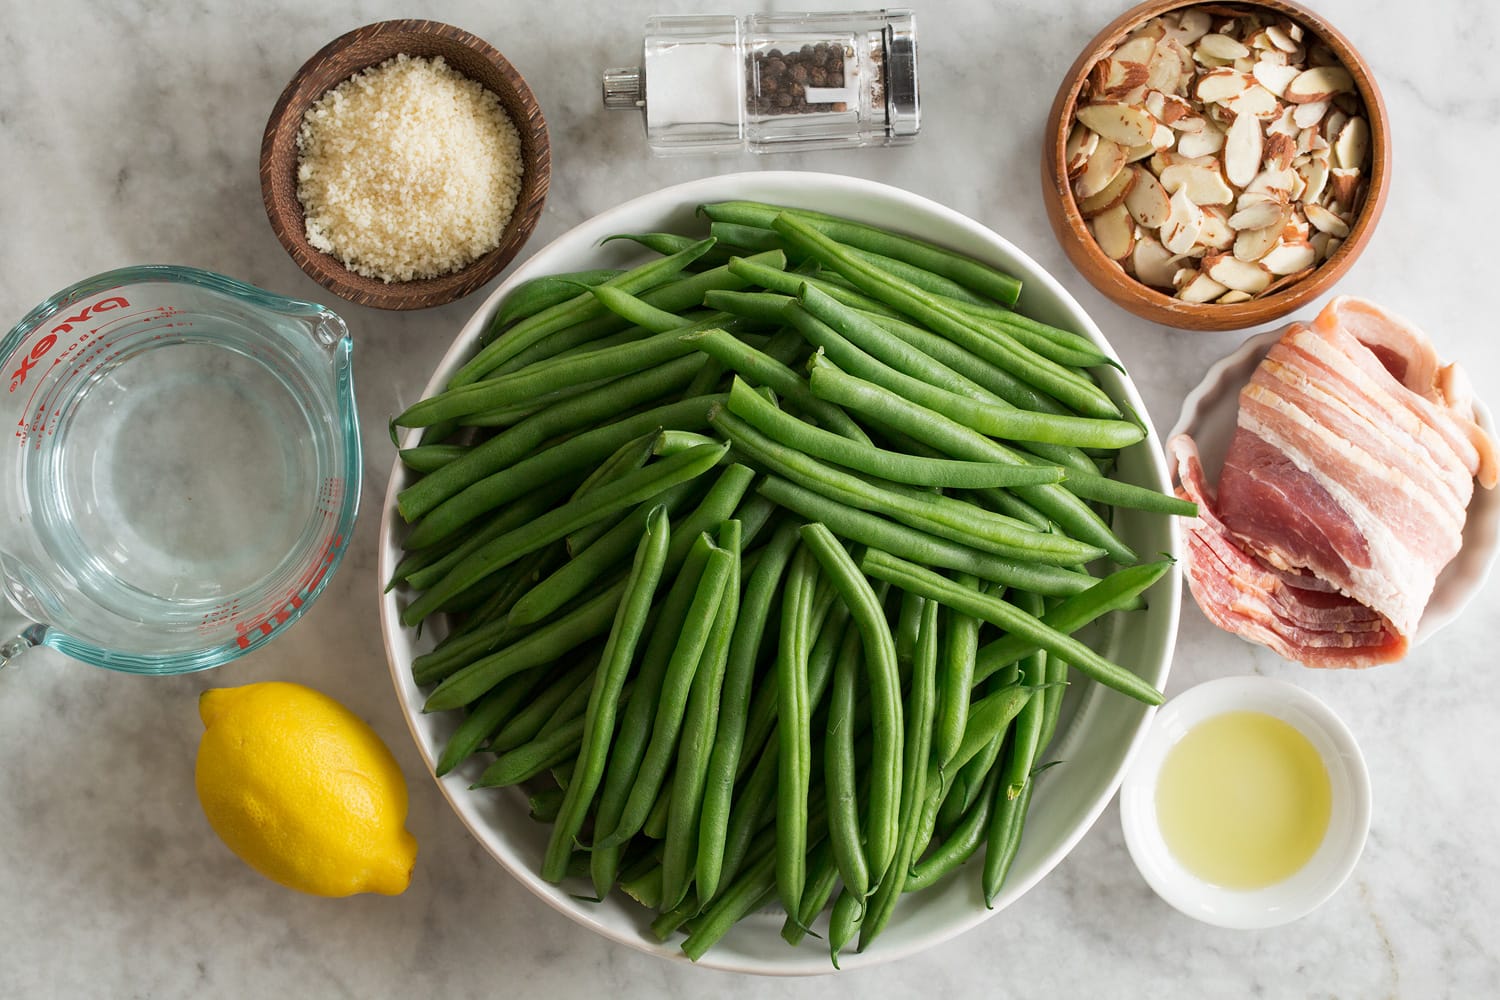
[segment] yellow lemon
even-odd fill
[[[404,829],[409,800],[404,778],[388,748],[367,724],[335,700],[298,683],[272,682],[204,691],[199,700],[200,715],[206,727],[197,755],[195,785],[209,824],[232,851],[258,872],[284,885],[313,895],[337,897],[366,892],[397,895],[408,886],[417,848],[414,837]]]

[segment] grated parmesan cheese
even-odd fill
[[[414,58],[401,54],[342,83],[309,107],[299,132],[298,198],[304,208],[308,241],[356,273],[390,282],[433,277],[459,270],[497,246],[517,203],[523,170],[519,134],[495,94],[459,73],[440,58]]]

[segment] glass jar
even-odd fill
[[[643,110],[649,145],[657,154],[763,152],[898,145],[913,141],[920,127],[915,18],[911,10],[785,14],[654,16],[646,22],[641,66],[605,70],[602,93],[606,108]]]

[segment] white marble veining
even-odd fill
[[[354,330],[357,388],[367,449],[363,513],[346,563],[308,617],[268,648],[217,673],[151,681],[93,669],[40,650],[0,677],[0,997],[388,996],[1055,996],[1483,997],[1500,995],[1500,856],[1492,841],[1500,824],[1491,736],[1500,705],[1490,645],[1500,594],[1493,581],[1463,618],[1397,665],[1362,673],[1311,673],[1216,632],[1188,605],[1168,693],[1232,672],[1284,676],[1328,700],[1361,738],[1375,786],[1375,814],[1368,847],[1350,882],[1320,911],[1287,927],[1256,933],[1216,930],[1180,916],[1152,895],[1127,858],[1113,805],[1067,861],[1018,903],[979,928],[918,958],[830,979],[781,982],[703,971],[654,959],[595,937],[537,901],[479,849],[424,774],[391,691],[378,632],[374,554],[379,502],[390,466],[386,416],[413,399],[474,302],[404,316],[349,306],[312,284],[279,248],[261,208],[256,161],[264,119],[291,72],[335,34],[387,16],[427,16],[462,26],[497,44],[529,79],[549,119],[554,153],[553,191],[532,249],[593,213],[667,183],[730,170],[797,167],[869,176],[927,195],[993,226],[1051,269],[1099,321],[1136,377],[1158,429],[1171,426],[1181,398],[1242,335],[1176,333],[1135,320],[1106,302],[1071,269],[1047,228],[1039,196],[1037,141],[1054,88],[1079,47],[1123,5],[1099,0],[919,2],[925,126],[909,149],[769,158],[651,160],[635,118],[599,110],[597,70],[635,58],[641,20],[652,11],[724,9],[696,2],[451,2],[207,0],[10,3],[0,28],[7,65],[0,77],[0,315],[12,318],[75,279],[124,264],[169,261],[209,268],[338,309]],[[1395,135],[1394,187],[1380,232],[1340,289],[1371,295],[1430,330],[1444,355],[1460,359],[1492,404],[1500,399],[1500,340],[1493,334],[1492,266],[1471,251],[1497,217],[1484,192],[1500,146],[1499,6],[1453,1],[1315,0],[1376,67]],[[403,897],[323,901],[292,894],[249,873],[207,830],[192,789],[197,694],[209,685],[302,678],[349,704],[388,740],[411,781],[411,827],[422,847],[412,887]]]

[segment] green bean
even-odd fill
[[[721,526],[718,546],[732,554],[731,565],[702,661],[693,678],[686,714],[680,737],[663,858],[664,879],[663,900],[674,905],[684,898],[697,867],[698,837],[712,753],[715,746],[731,640],[735,630],[740,606],[741,525],[732,519]],[[708,899],[700,886],[699,894]]]
[[[825,783],[827,790],[829,837],[836,868],[846,890],[862,898],[868,894],[870,874],[862,843],[855,773],[854,728],[856,672],[859,668],[859,633],[852,629],[847,631],[835,664],[825,743]]]
[[[701,488],[700,480],[691,480],[673,487],[642,503],[594,543],[563,564],[520,597],[511,608],[506,620],[513,627],[524,627],[543,620],[595,584],[631,552],[644,530],[647,516],[654,507],[662,506],[671,516]],[[688,528],[685,521],[682,526],[687,542],[680,545],[679,560],[669,560],[669,565],[678,562],[698,532]],[[673,537],[674,546],[680,538]]]
[[[1030,464],[1027,458],[995,441],[876,384],[844,373],[835,365],[815,356],[808,385],[821,397],[877,418],[953,457],[975,460]],[[1135,562],[1135,555],[1087,505],[1059,485],[1013,488],[1018,496],[1056,521],[1070,537],[1103,547],[1115,561],[1126,563]]]
[[[839,870],[832,857],[830,842],[825,839],[809,852],[807,865],[809,873],[798,913],[787,913],[782,927],[781,936],[788,944],[795,946],[799,944],[832,895],[839,880]]]
[[[928,771],[935,711],[938,649],[938,603],[929,600],[924,606],[913,663],[909,700],[909,711],[902,774],[899,842],[891,864],[875,889],[861,921],[858,947],[861,952],[882,932],[902,894],[911,864],[916,860],[914,853],[928,792]]]
[[[865,572],[903,588],[915,591],[965,613],[984,619],[1024,638],[1051,653],[1060,656],[1092,679],[1149,705],[1162,704],[1162,695],[1155,687],[1125,668],[1110,661],[1069,635],[1051,627],[998,598],[967,590],[921,566],[877,549],[868,549],[860,563]]]
[[[971,573],[985,579],[1054,596],[1077,593],[1095,585],[1095,579],[1085,574],[1061,568],[1010,560],[900,525],[882,518],[832,501],[785,479],[771,475],[756,487],[763,494],[808,519],[823,522],[837,535],[855,542],[882,548],[917,562]]]
[[[779,745],[777,739],[771,739],[766,744],[733,799],[725,840],[720,877],[720,888],[734,881],[766,822],[774,824],[776,784],[779,773]],[[774,831],[767,839],[774,839]]]
[[[565,792],[560,788],[549,788],[530,794],[528,798],[529,816],[535,821],[542,823],[555,823]]]
[[[497,754],[511,750],[530,742],[543,732],[565,703],[581,689],[586,691],[597,669],[598,657],[587,656],[565,669],[560,668],[551,674],[532,683],[530,690],[530,699],[489,740],[486,749]],[[509,685],[514,678],[507,678],[504,683]]]
[[[986,744],[963,766],[955,770],[950,768],[942,770],[946,785],[935,821],[938,828],[951,829],[970,810],[986,778],[996,769],[995,764],[1004,748],[1008,733],[1001,733]],[[932,835],[932,829],[924,832],[929,840]],[[1028,704],[1041,700],[1039,696],[1029,700]],[[1007,685],[997,685],[997,690]]]
[[[490,738],[515,711],[541,680],[541,667],[509,678],[510,683],[497,687],[479,701],[449,737],[434,769],[436,776],[440,777],[448,773],[477,751],[481,743]]]
[[[1059,658],[1049,655],[1046,659],[1045,688],[1042,693],[1043,697],[1043,718],[1041,731],[1038,738],[1038,754],[1049,746],[1059,722],[1068,674],[1067,664]]]
[[[753,548],[762,531],[773,519],[777,511],[776,505],[766,498],[758,494],[751,494],[744,498],[736,508],[734,514],[734,519],[741,522],[743,534],[743,546],[747,552]],[[748,573],[749,567],[747,562],[745,568]]]
[[[642,468],[655,452],[656,442],[666,433],[665,429],[657,429],[626,443],[597,467],[575,490],[569,500],[577,501],[602,485],[618,478],[624,474]],[[614,515],[597,520],[568,534],[565,539],[566,549],[570,556],[578,553],[619,523],[628,514],[623,510]]]
[[[554,728],[532,742],[501,754],[470,788],[500,787],[518,784],[531,778],[557,763],[576,754],[584,727],[584,718],[580,716]]]
[[[726,452],[728,446],[704,445],[660,460],[642,469],[629,473],[581,498],[541,515],[527,526],[508,533],[482,547],[457,565],[404,610],[401,620],[408,625],[415,625],[449,598],[465,589],[495,570],[597,518],[657,495],[674,485],[694,478],[713,467]]]
[[[475,658],[490,653],[525,634],[527,628],[507,620],[508,605],[533,585],[539,573],[549,568],[554,558],[553,548],[549,547],[522,559],[503,572],[510,575],[466,621],[463,629],[452,632],[433,650],[414,658],[412,665],[413,680],[421,686],[436,683]],[[475,625],[469,627],[471,618]]]
[[[1012,335],[1029,346],[1045,340],[1051,342],[1062,353],[1047,355],[1063,363],[1079,366],[1108,365],[1123,371],[1123,367],[1087,337],[1040,321],[1004,307],[967,302],[955,302],[953,307],[979,320],[1011,328]],[[1070,355],[1080,360],[1065,361]],[[1044,348],[1032,347],[1040,353],[1044,353]]]
[[[795,273],[753,262],[751,258],[733,258],[729,264],[731,273],[737,274],[751,284],[785,296],[797,296],[804,284],[811,285],[847,305],[872,314],[896,318],[900,314],[880,302],[844,284],[839,284],[821,277]]]
[[[404,519],[411,522],[467,488],[515,465],[557,435],[617,417],[623,410],[658,398],[689,382],[702,363],[689,356],[620,379],[539,412],[472,449],[469,453],[428,475],[398,493],[398,507]],[[634,433],[609,437],[616,442],[585,463],[596,462],[630,438],[649,431],[659,422],[640,414],[631,420]],[[606,426],[578,435],[585,438],[601,429],[613,429]],[[536,479],[545,482],[550,476]]]
[[[608,847],[620,844],[640,830],[665,782],[667,769],[674,757],[693,677],[699,667],[733,563],[732,554],[714,546],[709,554],[661,683],[659,703],[654,714],[651,736],[619,820],[612,830],[596,838],[596,844]]]
[[[866,912],[866,899],[845,889],[841,891],[832,909],[829,922],[828,939],[831,961],[835,969],[839,969],[839,955],[858,934]]]
[[[650,370],[691,353],[692,347],[683,343],[677,329],[689,325],[684,321],[669,331],[617,346],[601,348],[571,357],[542,361],[520,371],[472,383],[430,396],[414,404],[394,419],[399,426],[420,426],[488,411],[498,406],[513,406],[522,401],[543,399],[548,393]],[[595,288],[592,293],[603,297],[607,289]],[[590,390],[603,387],[596,384]]]
[[[737,340],[723,331],[710,330],[685,336],[686,341],[735,372],[757,384],[770,387],[830,431],[863,442],[869,442],[868,435],[841,409],[815,397],[809,389],[808,383],[785,365]]]
[[[601,245],[618,240],[627,240],[667,257],[688,248],[695,242],[694,238],[678,234],[663,232],[654,233],[614,234],[600,241]],[[711,250],[689,265],[689,269],[706,265],[716,266],[725,262],[728,255],[727,250],[719,240]]]
[[[993,794],[994,801],[989,824],[985,862],[982,880],[982,887],[987,907],[992,908],[1018,851],[1025,820],[1033,790],[1033,783],[1028,781],[1018,798],[1008,798],[1003,783],[997,782]]]
[[[550,662],[606,631],[623,590],[623,582],[599,593],[573,610],[506,647],[471,663],[444,679],[428,697],[423,707],[424,712],[442,711],[467,705],[482,696],[501,680],[531,667]]]
[[[840,465],[897,482],[920,486],[971,488],[1045,484],[1062,481],[1063,471],[1059,468],[986,462],[934,459],[891,451],[860,443],[806,423],[766,401],[736,376],[730,387],[728,409],[767,436],[783,445]]]
[[[639,831],[641,835],[647,838],[660,841],[665,835],[671,799],[673,774],[669,770],[664,775],[656,796],[649,809]]]
[[[511,290],[502,301],[491,322],[492,327],[501,331],[518,321],[578,296],[579,284],[587,286],[601,283],[619,276],[624,272],[618,269],[596,269],[542,276],[522,283]]]
[[[793,244],[849,279],[857,288],[959,343],[1086,417],[1112,418],[1120,415],[1119,409],[1099,387],[1084,375],[1042,356],[1009,338],[986,337],[974,330],[970,317],[905,281],[852,256],[836,242],[787,214],[773,221],[773,227]]]
[[[786,250],[785,243],[774,231],[761,227],[722,222],[711,222],[709,229],[710,234],[722,244],[754,251],[763,251],[775,249]]]
[[[787,914],[798,914],[805,883],[809,786],[811,771],[810,723],[811,711],[808,701],[807,667],[811,643],[811,605],[817,578],[817,564],[806,548],[799,548],[793,557],[786,581],[787,594],[783,607],[776,670],[778,701],[779,772],[776,803],[776,880],[779,897]]]
[[[789,300],[786,296],[765,292],[749,292],[720,290],[708,293],[703,303],[710,308],[736,316],[777,324],[781,324],[781,313]]]
[[[609,310],[634,325],[642,327],[659,335],[684,328],[693,324],[692,320],[685,318],[676,312],[660,309],[635,296],[617,289],[602,286],[590,289],[591,293]]]
[[[971,858],[986,837],[994,804],[994,790],[998,780],[998,769],[991,768],[973,804],[963,815],[961,821],[940,845],[931,851],[913,866],[906,882],[905,892],[913,892],[928,888],[935,884]]]
[[[419,589],[438,578],[454,565],[480,546],[529,521],[550,509],[575,487],[569,477],[561,477],[540,485],[533,491],[502,506],[476,531],[465,537],[452,537],[434,545],[408,552],[397,566],[387,587],[392,590],[403,580]]]
[[[589,859],[595,894],[602,899],[614,882],[621,851],[621,845],[604,846],[596,841],[618,825],[645,756],[667,669],[683,622],[693,601],[713,546],[707,536],[700,533],[692,535],[673,529],[674,546],[687,536],[690,546],[657,615],[637,672],[635,692],[622,713],[596,809],[595,841]],[[665,573],[671,572],[672,556],[670,549]]]
[[[938,687],[939,695],[932,757],[941,765],[946,764],[957,750],[966,722],[981,623],[978,618],[949,608],[946,615],[945,639]],[[973,590],[979,587],[979,579],[971,574],[960,574],[954,577],[954,584]]]
[[[479,381],[495,368],[528,347],[559,331],[602,315],[604,310],[587,290],[573,297],[527,318],[484,347],[449,380],[448,389],[454,389]],[[715,241],[706,238],[677,254],[651,261],[608,280],[607,285],[632,293],[656,286],[669,279],[713,247]]]
[[[696,880],[699,896],[706,901],[715,898],[720,882],[735,782],[745,738],[747,712],[759,653],[774,597],[799,536],[794,526],[788,522],[777,530],[744,587],[725,670],[719,719],[706,779],[699,830]]]
[[[397,454],[403,464],[414,471],[422,473],[430,473],[462,457],[472,450],[471,446],[450,444],[430,444],[400,449]]]
[[[691,932],[681,944],[682,951],[695,963],[738,921],[756,908],[764,897],[775,892],[775,858],[768,849],[764,856],[757,858],[728,888],[695,924]]]
[[[792,210],[756,202],[732,201],[701,206],[700,211],[715,222],[726,222],[774,229],[773,222],[778,215],[792,215],[800,222],[817,227],[817,231],[843,244],[887,255],[952,279],[972,290],[1007,305],[1014,305],[1019,297],[1021,284],[1019,280],[973,259],[931,244],[831,215],[803,210]]]
[[[871,877],[879,881],[889,868],[897,852],[902,788],[902,707],[894,644],[883,611],[871,585],[827,526],[818,523],[802,526],[802,537],[847,606],[859,628],[871,702],[873,736],[870,769],[870,790],[866,821],[866,851]]]
[[[1030,777],[1040,745],[1039,740],[1043,726],[1044,698],[1032,698],[1016,718],[1002,776],[1006,798],[1015,799],[1021,794]],[[1022,684],[1040,689],[1047,679],[1047,652],[1039,649],[1022,660],[1020,667],[1020,680]],[[1045,611],[1042,597],[1032,594],[1020,593],[1016,595],[1016,608],[1039,620]]]
[[[1146,434],[1139,425],[1123,420],[1021,410],[893,336],[882,327],[813,288],[805,288],[801,300],[801,308],[790,307],[782,314],[816,346],[824,348],[838,363],[903,396],[973,430],[1010,440],[1077,447],[1120,448],[1140,441]],[[845,336],[858,328],[860,341],[883,338],[892,353],[903,358],[900,370],[880,361]]]
[[[977,506],[934,494],[907,492],[873,483],[773,441],[731,413],[721,410],[710,413],[710,422],[740,454],[769,470],[833,501],[890,517],[909,527],[1016,560],[1030,560],[1044,564],[1066,566],[1087,562],[1104,554],[1102,550],[1059,535],[1042,534]]]
[[[1112,506],[1194,518],[1199,513],[1197,504],[1168,494],[1098,474],[1070,470],[1066,480],[1062,485],[1070,492],[1083,499],[1101,502]]]
[[[582,828],[589,807],[602,780],[614,728],[616,708],[662,574],[670,541],[670,529],[666,507],[657,506],[647,515],[645,527],[601,661],[586,710],[583,735],[579,751],[580,766],[576,767],[557,820],[552,830],[541,871],[543,878],[556,883],[565,874],[575,841]]]
[[[1064,600],[1040,618],[1042,624],[1061,633],[1071,634],[1110,611],[1133,607],[1141,594],[1163,576],[1172,565],[1171,559],[1125,567],[1104,578],[1087,591]],[[986,645],[978,651],[974,674],[975,683],[981,682],[1000,669],[1019,660],[1041,646],[1028,637],[1017,633],[1004,636]]]

